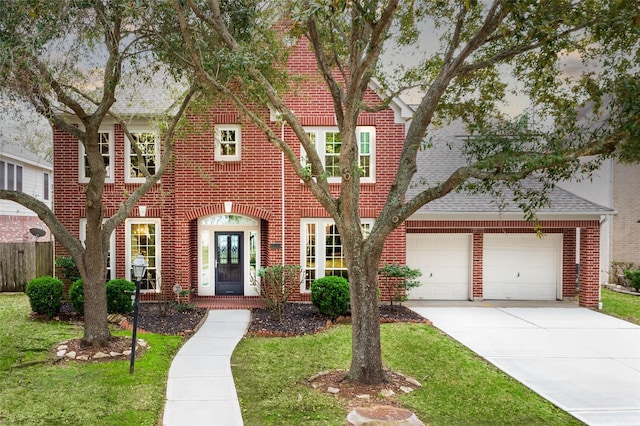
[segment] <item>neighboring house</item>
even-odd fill
[[[635,189],[640,185],[640,164],[624,164],[610,158],[604,162],[591,179],[562,183],[563,187],[592,201],[611,207],[617,213],[602,223],[601,266],[602,264],[601,283],[617,283],[619,278],[611,267],[612,262],[634,263],[636,266],[640,266],[640,200]]]
[[[131,263],[139,252],[146,257],[149,272],[141,284],[145,298],[169,297],[175,284],[192,291],[195,297],[257,296],[256,277],[258,268],[281,263],[303,265],[306,279],[290,300],[309,300],[311,281],[326,275],[347,275],[341,242],[334,223],[296,175],[280,153],[267,140],[265,135],[227,103],[221,101],[206,112],[189,117],[195,129],[176,144],[175,160],[162,179],[141,201],[111,238],[109,276],[131,278]],[[562,191],[554,199],[559,205],[540,214],[547,238],[536,240],[533,225],[522,220],[521,211],[484,210],[489,204],[484,196],[476,203],[455,193],[425,207],[389,236],[382,255],[381,263],[409,264],[422,270],[424,285],[411,293],[411,297],[431,299],[513,299],[552,300],[575,296],[576,231],[581,228],[580,302],[585,306],[598,306],[598,247],[600,218],[611,211]],[[398,99],[383,111],[361,113],[357,130],[362,171],[360,214],[365,230],[370,228],[378,215],[393,180],[411,110]],[[290,74],[305,77],[288,101],[315,142],[329,174],[338,174],[333,166],[341,143],[330,97],[316,70],[312,53],[300,45],[289,61]],[[56,212],[68,229],[77,229],[79,238],[83,241],[86,223],[83,192],[87,183],[84,154],[77,139],[58,129],[54,129],[54,148]],[[100,141],[109,173],[104,195],[106,217],[114,214],[124,193],[131,192],[143,180],[120,125],[104,122]],[[459,155],[434,148],[421,153],[419,174],[427,180],[442,178],[431,172],[446,172]],[[133,135],[143,146],[147,168],[158,162],[157,130],[142,116],[129,127]],[[277,121],[267,106],[256,110],[286,142],[296,140],[290,128]],[[372,88],[366,94],[367,101],[376,101],[378,97]],[[338,176],[329,185],[338,193],[340,181]],[[383,288],[382,297],[386,301],[390,294]]]
[[[52,201],[53,166],[26,148],[3,141],[0,141],[0,189],[15,190],[23,192],[36,198],[51,207]],[[36,236],[29,230],[38,228],[46,233],[42,236],[37,241],[50,241],[51,237],[48,228],[32,211],[13,201],[0,200],[0,242],[17,242],[36,241]]]

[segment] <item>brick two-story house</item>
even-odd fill
[[[258,268],[279,263],[303,265],[306,279],[290,300],[308,300],[311,280],[330,274],[347,274],[340,239],[334,223],[296,175],[282,155],[269,143],[263,133],[225,101],[219,101],[206,111],[188,117],[194,129],[176,143],[175,159],[159,183],[145,196],[111,238],[109,276],[131,278],[131,262],[138,253],[143,253],[150,267],[141,287],[147,299],[171,295],[175,285],[191,290],[194,297],[257,297],[255,276]],[[537,250],[532,225],[522,220],[522,213],[510,212],[509,220],[492,212],[477,212],[478,205],[461,203],[448,210],[425,208],[391,234],[383,250],[382,263],[413,263],[423,270],[423,288],[412,295],[417,298],[511,298],[509,291],[494,291],[485,285],[495,279],[486,271],[499,270],[505,261],[499,249],[506,242],[516,246],[524,244],[518,262],[532,261],[528,253]],[[575,295],[576,229],[580,231],[581,301],[586,306],[597,304],[598,274],[597,238],[601,208],[590,203],[577,210],[550,211],[544,224],[552,242],[532,269],[553,267],[547,287],[517,294],[514,298],[555,299]],[[378,215],[393,179],[411,110],[398,99],[380,112],[363,112],[359,119],[357,133],[362,171],[360,215],[365,228],[371,226]],[[312,136],[330,175],[340,144],[331,98],[316,71],[313,55],[305,46],[299,46],[288,63],[290,73],[302,77],[300,85],[288,98],[289,105]],[[72,136],[54,128],[54,149],[56,212],[68,229],[76,229],[83,240],[85,219],[83,190],[87,180],[81,146]],[[142,182],[130,145],[118,124],[104,122],[101,143],[109,174],[104,194],[105,217],[114,214],[122,196]],[[157,164],[158,141],[156,131],[142,115],[129,128],[142,146],[148,167]],[[266,105],[256,110],[284,140],[297,146],[292,129],[277,121]],[[436,276],[456,276],[459,282],[433,281],[434,273],[424,255],[438,260]],[[424,164],[446,164],[432,152],[422,160],[422,173],[431,169]],[[462,263],[458,264],[433,255],[455,250]],[[374,103],[379,97],[373,89],[367,91],[366,98]],[[330,186],[337,192],[340,184],[338,177]],[[575,200],[570,194],[558,200],[565,202]],[[458,240],[457,248],[444,244]],[[456,287],[455,293],[448,292],[447,286]],[[517,279],[509,285],[519,287]],[[508,235],[522,237],[514,241]]]

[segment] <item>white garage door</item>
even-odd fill
[[[484,234],[483,270],[483,299],[490,299],[503,300],[507,299],[520,300],[557,300],[560,279],[561,251],[561,234],[549,234],[542,238],[538,238],[535,234]]]
[[[456,300],[469,300],[470,274],[470,256],[471,234],[407,234],[407,265],[422,272],[420,279],[422,285],[411,290],[408,294],[409,299]]]

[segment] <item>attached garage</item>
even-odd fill
[[[483,298],[491,300],[555,300],[561,297],[561,268],[562,238],[561,234],[548,234],[539,239],[535,234],[485,234],[483,250]]]
[[[411,290],[408,294],[409,299],[452,300],[469,300],[470,282],[471,234],[407,234],[406,252],[407,265],[420,270],[423,274],[420,278],[422,285]]]

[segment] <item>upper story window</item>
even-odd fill
[[[341,176],[339,161],[342,145],[341,135],[336,127],[319,127],[315,128],[306,128],[307,134],[315,147],[327,174],[329,182],[340,182]],[[356,136],[358,145],[360,177],[361,182],[375,182],[375,170],[374,166],[375,150],[375,128],[368,126],[362,126],[356,128]],[[308,167],[306,159],[306,154],[303,149],[301,161],[304,166]]]
[[[113,131],[100,131],[98,135],[98,148],[103,158],[106,170],[106,182],[113,182],[112,166],[113,160]],[[90,178],[90,173],[88,161],[83,143],[79,143],[80,149],[79,148],[80,158],[80,182],[88,182]]]
[[[143,130],[137,131],[133,130],[129,132],[141,153],[141,161],[138,157],[130,141],[124,145],[126,146],[125,182],[133,182],[142,183],[145,179],[141,166],[142,163],[150,174],[155,174],[157,165],[159,161],[159,152],[158,139],[156,133],[148,130]]]
[[[8,162],[0,161],[0,189],[8,190],[23,191],[23,167]]]
[[[46,201],[50,199],[50,190],[49,173],[44,172],[46,173],[43,173],[43,199]]]
[[[241,157],[241,130],[239,125],[216,125],[215,132],[215,161],[240,161]]]

